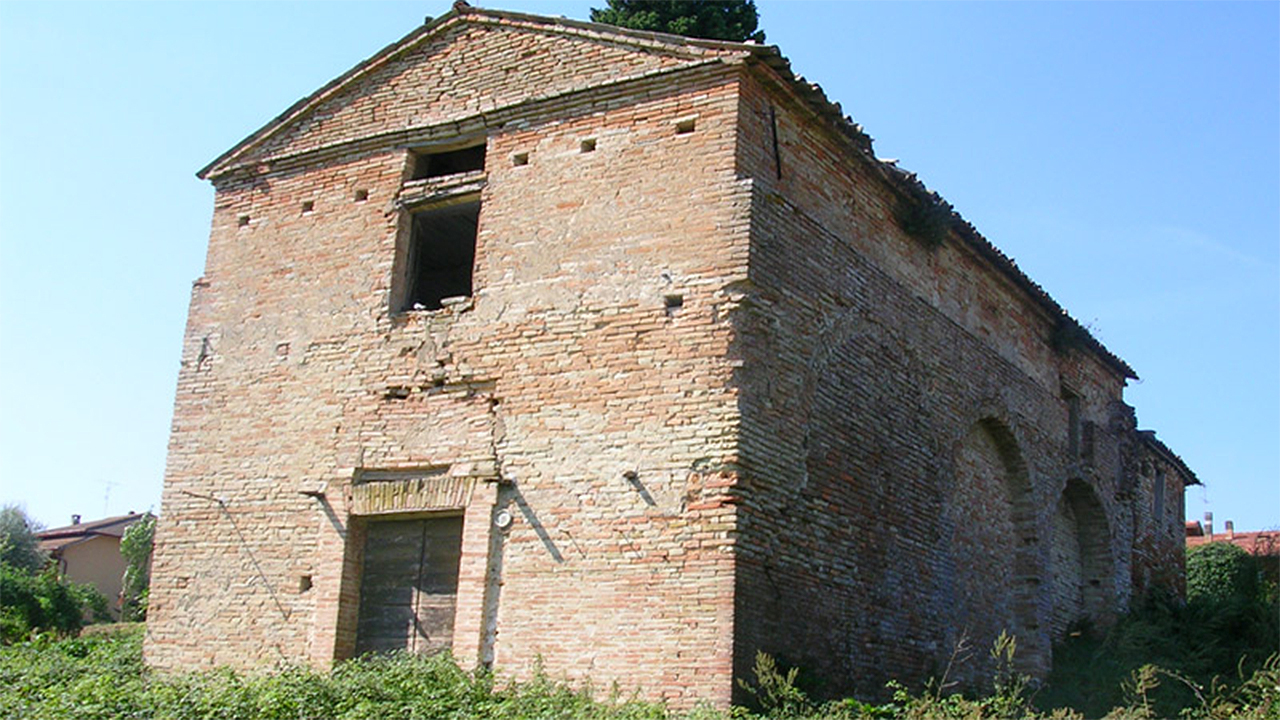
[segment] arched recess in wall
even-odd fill
[[[1067,482],[1054,516],[1052,553],[1053,573],[1053,601],[1052,632],[1054,639],[1061,639],[1077,624],[1104,626],[1112,620],[1115,591],[1109,527],[1102,504],[1090,486],[1082,480],[1073,478]]]
[[[951,557],[954,569],[952,615],[953,645],[963,637],[975,654],[976,661],[959,673],[961,681],[981,681],[989,675],[985,654],[1003,630],[1017,637],[1016,663],[1023,672],[1038,673],[1046,668],[1047,657],[1037,616],[1041,580],[1036,512],[1027,470],[1016,440],[1008,425],[990,416],[973,424],[957,448],[954,469],[954,483],[948,507],[953,526]]]

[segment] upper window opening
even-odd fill
[[[435,310],[443,307],[443,300],[455,297],[467,297],[471,295],[480,201],[467,202],[423,210],[413,214],[406,268],[404,301],[401,310]]]
[[[481,144],[470,147],[450,151],[430,153],[418,153],[415,158],[413,178],[415,180],[438,177],[459,173],[484,170],[485,164],[485,145]]]
[[[1081,397],[1064,385],[1061,389],[1062,398],[1067,403],[1068,417],[1068,451],[1073,461],[1079,457],[1081,442]]]
[[[1157,527],[1163,527],[1166,477],[1163,470],[1157,470],[1154,481],[1152,505],[1152,517]]]

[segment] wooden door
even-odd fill
[[[365,544],[356,654],[404,650],[417,653],[432,653],[451,648],[461,544],[462,516],[370,522]]]

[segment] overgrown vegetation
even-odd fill
[[[123,579],[121,620],[128,622],[145,620],[148,606],[150,573],[156,518],[148,512],[143,518],[126,529],[121,540],[120,552],[126,562],[126,568]]]
[[[1218,683],[1205,688],[1180,712],[1168,712],[1158,695],[1165,686],[1189,683],[1187,678],[1147,663],[1126,677],[1119,706],[1098,711],[1063,708],[1051,711],[1036,710],[1028,680],[1011,669],[1016,646],[1009,637],[992,649],[997,663],[994,692],[981,698],[942,692],[937,681],[918,694],[892,682],[893,700],[877,705],[852,699],[816,704],[797,686],[795,669],[783,670],[766,655],[758,655],[753,682],[744,684],[757,706],[721,712],[703,706],[683,714],[669,713],[663,706],[613,692],[594,692],[590,687],[574,689],[538,673],[532,681],[516,684],[496,681],[490,674],[463,671],[446,656],[423,657],[404,654],[365,658],[340,664],[331,674],[296,667],[265,674],[244,674],[225,669],[171,676],[150,675],[141,664],[141,626],[125,625],[121,631],[60,640],[46,634],[0,649],[0,720],[116,719],[195,720],[371,720],[377,718],[546,718],[620,720],[751,720],[757,718],[792,720],[928,719],[943,718],[974,720],[1012,718],[1068,720],[1094,716],[1117,720],[1174,717],[1209,720],[1221,718],[1266,719],[1280,718],[1280,660],[1274,655],[1236,687]]]
[[[1145,708],[1150,717],[1175,717],[1182,713],[1190,717],[1280,717],[1280,659],[1280,607],[1274,585],[1260,582],[1261,561],[1229,543],[1210,543],[1187,552],[1188,599],[1185,604],[1166,598],[1152,598],[1102,634],[1084,632],[1055,650],[1053,674],[1036,698],[1038,707],[1072,706],[1089,717],[1102,716],[1111,708],[1123,704]],[[1269,715],[1218,715],[1214,709],[1236,704],[1251,709],[1263,678],[1270,677]]]
[[[79,630],[87,619],[98,622],[110,620],[107,601],[93,586],[65,582],[52,567],[36,574],[15,568],[0,561],[0,643],[6,644],[22,640],[34,632],[44,631],[62,635],[72,634]]]
[[[1151,602],[1097,637],[1087,632],[1055,651],[1055,668],[1047,683],[1038,687],[1015,669],[1016,639],[1005,634],[992,647],[992,691],[980,697],[953,693],[945,675],[916,690],[890,682],[891,701],[876,704],[850,699],[818,703],[799,687],[797,668],[783,668],[768,655],[758,654],[752,681],[740,683],[753,705],[724,712],[702,707],[680,715],[620,693],[575,689],[536,671],[533,680],[518,684],[501,681],[484,672],[465,672],[446,656],[422,657],[407,655],[372,657],[341,663],[331,674],[297,667],[246,675],[226,669],[172,676],[148,674],[141,661],[141,626],[132,625],[119,632],[64,638],[46,632],[0,649],[0,720],[27,718],[35,720],[128,718],[166,720],[275,720],[405,718],[558,718],[728,720],[960,719],[977,720],[1000,718],[1143,720],[1153,718],[1280,720],[1280,619],[1275,590],[1237,574],[1257,570],[1257,559],[1217,549],[1189,553],[1188,576],[1193,588],[1189,603]],[[1226,579],[1233,592],[1217,592]],[[1198,578],[1218,578],[1203,587]]]
[[[954,223],[953,208],[935,193],[928,193],[923,190],[918,190],[909,197],[900,199],[893,211],[895,221],[904,232],[913,237],[928,249],[934,250],[942,246],[949,236]]]
[[[70,583],[58,575],[56,568],[48,565],[48,558],[39,551],[36,537],[37,527],[20,508],[8,504],[0,512],[0,643],[7,644],[19,641],[41,631],[64,635],[76,633],[86,621],[110,621],[107,601],[93,586]]]
[[[1090,335],[1089,330],[1065,314],[1058,318],[1050,334],[1049,345],[1054,351],[1060,354],[1065,354],[1088,347]]]
[[[129,718],[176,720],[364,720],[438,718],[602,718],[622,720],[652,720],[668,716],[662,706],[610,693],[599,694],[550,681],[543,675],[520,685],[498,683],[489,674],[464,672],[446,656],[422,657],[405,654],[362,659],[341,664],[330,674],[303,668],[286,668],[270,674],[242,674],[227,669],[173,676],[148,674],[141,661],[141,627],[127,625],[123,631],[59,640],[46,635],[0,649],[0,717],[4,720],[101,720]]]
[[[765,33],[758,30],[758,12],[753,0],[608,0],[606,8],[599,9],[593,8],[590,15],[592,21],[630,29],[660,32],[698,38],[715,39],[739,42],[749,40],[764,43]]]

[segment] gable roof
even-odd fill
[[[694,64],[727,56],[740,56],[762,47],[753,43],[737,43],[631,30],[600,24],[512,12],[476,8],[458,1],[450,12],[413,30],[309,95],[296,102],[279,115],[198,171],[197,177],[209,179],[233,168],[272,138],[303,122],[326,102],[332,100],[404,55],[466,26],[502,27],[535,32],[630,50],[636,54],[651,57],[663,57],[686,64]]]
[[[49,552],[54,552],[71,545],[86,541],[95,537],[122,537],[127,527],[145,518],[147,514],[130,513],[127,515],[117,516],[45,530],[35,533],[40,549]]]
[[[589,40],[685,60],[691,66],[704,62],[747,61],[776,75],[792,93],[880,174],[884,181],[907,198],[941,207],[949,216],[953,234],[1027,295],[1052,320],[1055,333],[1063,333],[1122,379],[1139,379],[1132,367],[1105,347],[1091,332],[1018,267],[1015,261],[998,249],[936,192],[928,189],[914,174],[874,155],[872,138],[842,110],[841,104],[829,100],[820,86],[794,74],[777,46],[702,39],[619,27],[582,21],[473,7],[459,0],[450,12],[414,30],[299,101],[197,172],[199,178],[208,179],[235,168],[238,161],[251,157],[253,151],[316,111],[322,104],[406,52],[465,24],[503,26]]]

